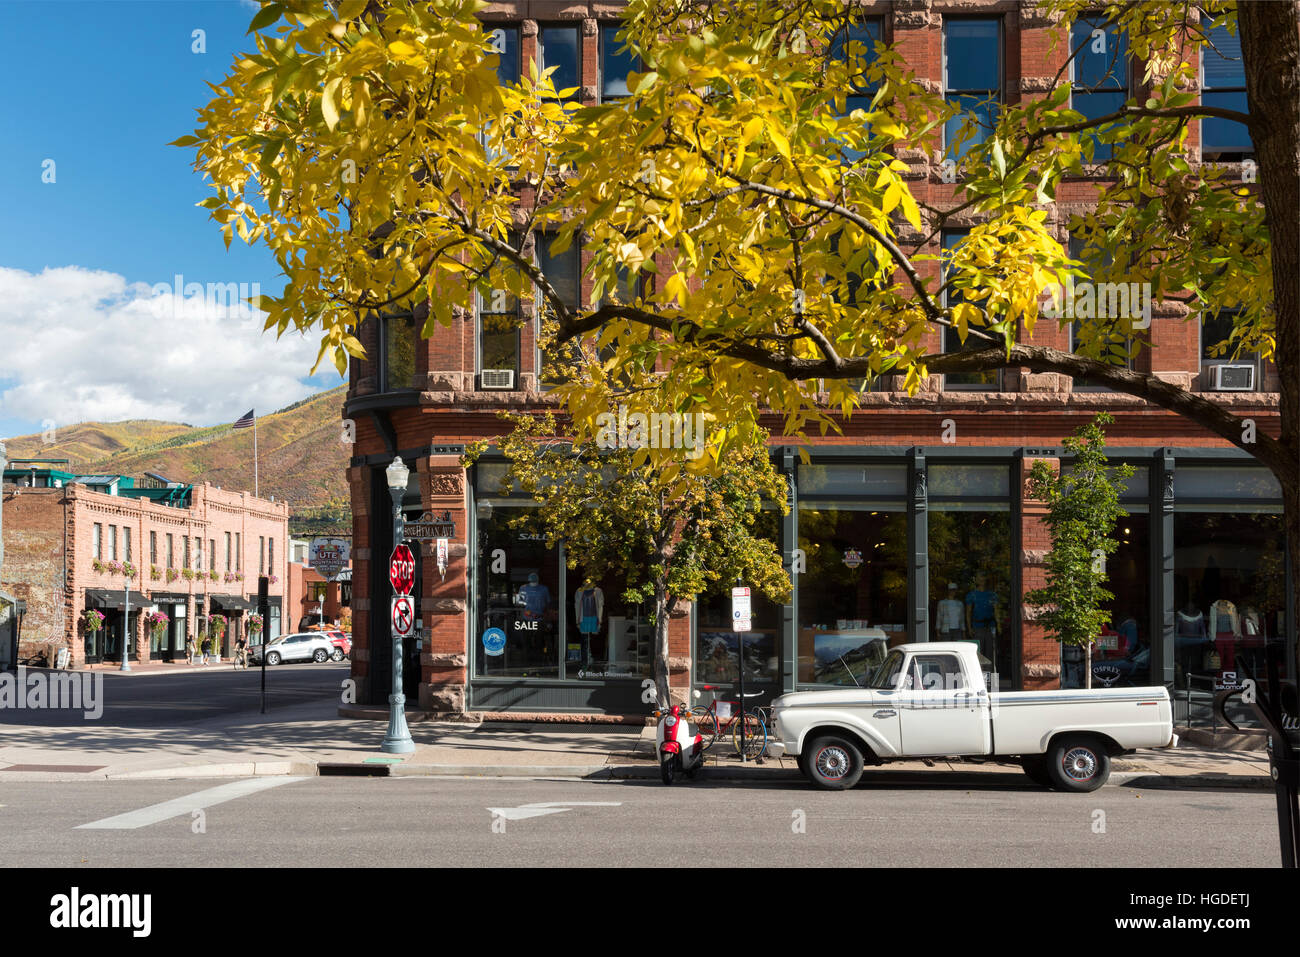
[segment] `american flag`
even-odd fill
[[[248,428],[254,426],[255,414],[255,410],[251,408],[248,412],[234,423],[233,428],[236,429]]]

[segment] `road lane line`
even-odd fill
[[[202,790],[189,795],[78,826],[76,829],[134,829],[150,825],[267,789],[305,780],[305,776],[275,776],[250,778]]]

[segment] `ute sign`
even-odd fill
[[[411,551],[405,544],[399,544],[394,549],[390,558],[390,581],[395,591],[400,594],[409,594],[413,586],[415,561]]]

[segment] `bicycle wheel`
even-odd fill
[[[762,755],[766,749],[767,734],[765,722],[760,712],[754,710],[745,715],[743,727],[745,731],[743,754],[746,759],[753,759]],[[742,754],[741,733],[742,722],[738,720],[733,724],[733,743],[735,750],[738,755]]]
[[[712,741],[717,738],[717,722],[716,717],[710,709],[702,706],[698,706],[691,709],[690,714],[691,723],[697,726],[698,733]]]

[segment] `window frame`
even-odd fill
[[[1242,309],[1219,308],[1212,316],[1202,312],[1197,318],[1197,349],[1200,366],[1199,377],[1200,391],[1214,393],[1218,391],[1213,388],[1212,368],[1219,365],[1250,365],[1254,367],[1255,392],[1263,392],[1263,360],[1258,351],[1244,352],[1238,357],[1233,357],[1231,347],[1223,356],[1211,358],[1206,355],[1205,326],[1206,318],[1216,320],[1223,316],[1227,316],[1231,322],[1233,316],[1241,315]],[[1226,341],[1221,339],[1211,345]]]
[[[944,374],[943,392],[1003,392],[1005,383],[1004,369],[991,370],[995,378],[992,384],[974,383],[950,383],[951,374]],[[944,238],[955,233],[963,233],[963,240],[969,236],[972,228],[966,227],[941,230],[940,236],[940,265],[943,293],[943,308],[946,310],[957,303],[950,301],[951,293],[947,285],[947,262],[945,254],[949,251]],[[957,331],[951,327],[943,327],[941,331],[941,354],[952,354],[958,352],[967,351],[965,344],[959,344],[958,349],[949,349],[947,339],[950,332],[955,336]],[[980,375],[985,373],[967,373],[973,375]]]
[[[1093,23],[1092,28],[1105,30],[1107,39],[1123,37],[1125,54],[1121,70],[1115,71],[1122,74],[1123,87],[1109,87],[1102,85],[1080,89],[1077,77],[1078,61],[1084,45],[1080,45],[1079,51],[1073,54],[1070,61],[1070,109],[1083,113],[1076,104],[1075,97],[1079,95],[1085,96],[1122,93],[1124,103],[1133,95],[1135,77],[1134,61],[1126,32],[1122,34],[1117,25],[1105,26]],[[1113,157],[1114,145],[1098,143],[1094,138],[1093,164],[1097,165],[1110,161]],[[1071,44],[1073,49],[1073,31],[1079,23],[1090,23],[1089,17],[1104,18],[1104,13],[1089,11],[1070,24]],[[1115,75],[1108,67],[1106,77]],[[1084,113],[1086,120],[1097,118]]]
[[[990,14],[969,15],[961,14],[943,14],[940,37],[940,59],[942,95],[946,104],[952,97],[973,96],[979,94],[996,93],[997,108],[994,119],[1005,104],[1007,76],[1006,31],[1003,14]],[[998,83],[997,91],[969,88],[953,88],[949,85],[947,25],[952,22],[984,21],[996,23],[997,29],[996,47],[997,57],[996,75]],[[966,151],[957,156],[951,152],[946,122],[943,128],[943,139],[942,154],[945,159],[951,159],[959,165],[965,159]],[[968,151],[979,144],[969,141],[964,149]],[[993,99],[986,95],[985,100]]]
[[[534,306],[534,363],[538,389],[545,390],[564,383],[558,381],[548,381],[544,379],[543,354],[540,346],[543,318],[543,298],[540,288],[534,282],[533,286]],[[574,297],[571,307],[574,311],[582,309],[583,265],[583,237],[576,233],[569,248],[562,255],[572,254],[574,258]],[[533,260],[539,272],[550,281],[551,277],[546,272],[542,259],[544,244],[548,246],[557,236],[553,233],[535,232],[534,237]]]
[[[616,38],[617,32],[623,29],[624,25],[621,21],[599,20],[597,24],[598,49],[597,58],[597,81],[595,85],[598,103],[616,103],[627,99],[632,95],[630,91],[621,95],[607,95],[605,91],[606,72],[606,57],[617,55],[617,50],[624,44]],[[641,72],[644,64],[637,55],[635,66],[628,72]],[[612,31],[616,35],[611,39],[607,35],[608,31]],[[611,51],[611,44],[618,45]]]
[[[534,56],[539,75],[546,69],[555,64],[548,64],[546,60],[546,45],[544,41],[545,32],[551,30],[573,31],[575,41],[574,48],[575,54],[574,71],[576,79],[574,95],[558,99],[560,103],[581,102],[583,87],[583,39],[581,21],[577,20],[539,21],[535,38],[535,51]],[[565,87],[559,83],[555,83],[555,79],[562,71],[562,66],[552,78],[557,93]]]
[[[1206,125],[1209,121],[1236,123],[1233,121],[1202,117],[1199,122],[1199,146],[1202,161],[1221,163],[1239,162],[1255,158],[1256,152],[1249,127],[1245,127],[1247,137],[1250,142],[1250,149],[1210,149],[1213,158],[1207,158]],[[1198,58],[1198,101],[1203,105],[1213,105],[1205,103],[1205,93],[1218,94],[1247,93],[1244,60],[1240,59],[1240,85],[1207,87],[1205,77],[1206,53],[1229,61],[1210,46],[1201,46]],[[1226,34],[1226,25],[1216,23],[1212,20],[1207,20],[1201,25],[1208,41],[1213,42],[1212,31],[1221,30]],[[1232,38],[1240,48],[1240,26],[1236,35]]]

